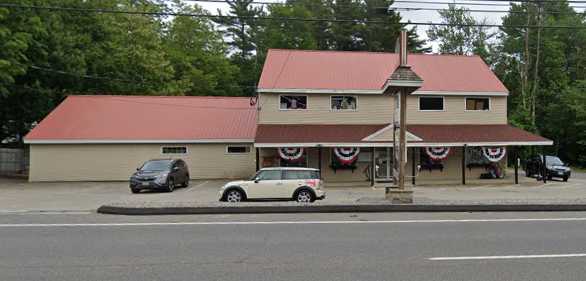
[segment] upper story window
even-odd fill
[[[307,96],[297,95],[281,95],[280,98],[280,107],[278,107],[282,110],[303,110],[307,109]]]
[[[331,96],[331,110],[338,111],[355,111],[357,108],[357,97],[355,96]]]
[[[419,97],[419,110],[422,111],[443,111],[444,109],[444,98],[442,97]]]
[[[162,155],[163,154],[180,154],[182,155],[187,154],[187,147],[183,146],[165,146],[161,148]]]
[[[232,146],[227,146],[227,150],[226,148],[228,154],[240,154],[249,153],[250,151],[250,147],[248,146],[234,146],[230,145]]]
[[[466,100],[466,110],[469,111],[486,111],[490,110],[490,100],[488,97],[484,97],[476,98],[478,97],[471,98],[467,97]]]

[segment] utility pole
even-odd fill
[[[422,86],[423,81],[411,68],[408,64],[407,43],[407,32],[402,30],[399,39],[399,48],[400,64],[387,81],[385,93],[391,93],[395,95],[395,102],[396,104],[395,111],[399,110],[398,116],[395,112],[396,119],[393,121],[394,131],[399,130],[398,143],[396,134],[393,134],[394,157],[393,174],[393,185],[389,186],[385,188],[385,198],[395,203],[413,203],[412,190],[406,188],[405,183],[407,156],[406,127],[407,113],[407,96]]]

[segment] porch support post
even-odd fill
[[[462,154],[463,152],[462,157],[461,169],[462,171],[462,185],[466,185],[466,162],[467,146],[468,145],[464,144]]]
[[[371,173],[370,181],[371,187],[375,185],[376,170],[375,151],[376,147],[372,147],[371,158],[371,162],[370,175]]]
[[[543,166],[542,173],[543,183],[547,183],[547,162],[545,153],[542,155],[543,159]]]
[[[321,179],[322,177],[322,148],[320,145],[318,148],[318,166],[320,177]]]
[[[257,147],[255,150],[256,152],[256,156],[255,154],[256,160],[256,171],[259,171],[260,167],[260,148]]]
[[[519,184],[518,177],[519,159],[518,155],[518,151],[516,147],[511,149],[514,151],[514,178],[515,184]]]
[[[412,149],[411,147],[412,159],[412,185],[414,186],[416,183],[416,178],[415,180],[416,172],[416,162],[415,164],[416,156],[416,149],[414,146]]]

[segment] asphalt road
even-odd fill
[[[101,280],[367,280],[532,280],[584,280],[586,275],[586,213],[498,213],[362,214],[245,215],[132,217],[89,214],[0,214],[0,281],[21,280]]]

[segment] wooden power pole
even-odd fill
[[[395,133],[394,136],[394,146],[393,185],[386,187],[385,197],[395,203],[412,203],[413,199],[412,194],[412,190],[406,188],[405,183],[407,156],[406,126],[407,114],[407,96],[422,86],[423,81],[411,68],[408,64],[407,41],[407,32],[402,30],[399,39],[399,48],[400,64],[387,81],[385,93],[390,93],[395,95],[395,103],[399,103],[394,109],[399,111],[398,116],[395,111],[395,120],[393,120],[395,131],[398,129],[398,141]]]

